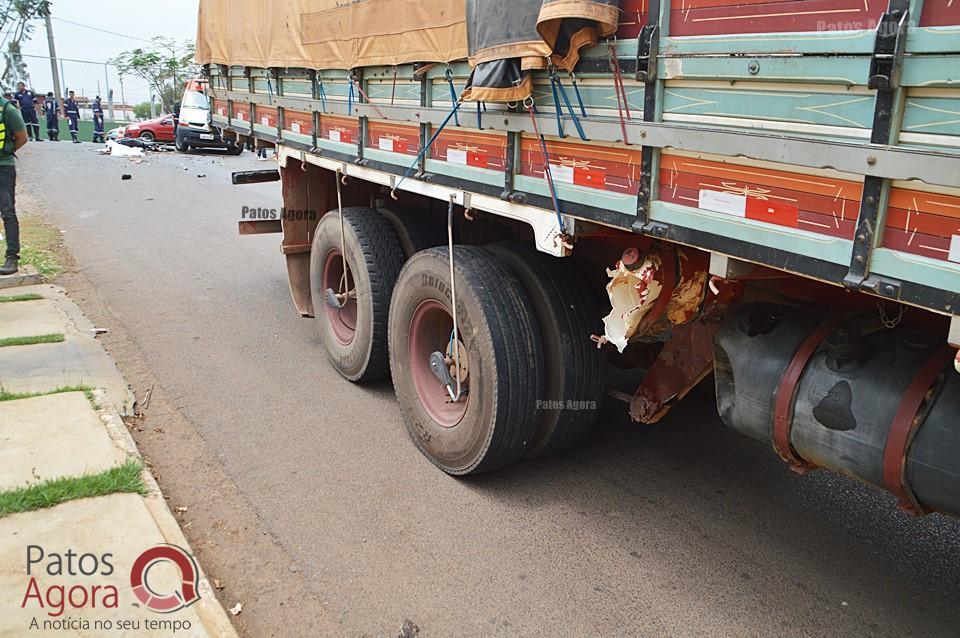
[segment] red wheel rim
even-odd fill
[[[424,409],[437,424],[449,428],[458,425],[465,415],[469,401],[469,394],[456,403],[453,403],[446,389],[432,372],[429,359],[434,352],[446,353],[449,347],[453,326],[452,316],[442,304],[434,300],[429,300],[422,303],[415,311],[410,321],[409,344],[410,369],[419,400]],[[462,388],[467,389],[466,381]]]
[[[325,313],[334,336],[341,345],[351,345],[356,333],[357,319],[357,299],[353,296],[348,298],[343,308],[337,309],[325,303]],[[338,249],[332,249],[327,255],[324,263],[322,285],[324,294],[329,288],[338,294],[344,290],[343,281],[344,272],[343,267],[343,259]],[[354,283],[348,262],[346,287],[346,291],[354,291]]]

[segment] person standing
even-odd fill
[[[18,272],[20,244],[19,237],[19,225],[15,208],[16,166],[16,152],[28,142],[26,127],[20,112],[11,101],[0,97],[0,214],[2,218],[6,243],[5,261],[0,271],[0,275],[12,275]]]
[[[19,105],[22,118],[27,126],[28,132],[34,141],[42,141],[40,137],[40,130],[36,108],[39,101],[34,91],[27,89],[25,83],[21,81],[17,86],[17,91],[13,98]]]
[[[80,115],[79,106],[75,99],[75,92],[71,90],[68,95],[68,99],[64,103],[64,114],[68,121],[68,125],[73,143],[81,143],[78,137],[79,127],[79,119]]]
[[[95,99],[92,106],[94,128],[93,139],[94,144],[98,142],[103,143],[105,142],[104,131],[104,111],[102,105],[101,98],[98,94]]]
[[[59,141],[59,113],[60,109],[59,104],[55,98],[53,92],[48,92],[43,103],[43,108],[46,119],[46,125],[48,137],[51,141]]]

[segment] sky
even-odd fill
[[[121,36],[130,36],[147,40],[156,35],[172,37],[180,41],[185,39],[194,40],[196,35],[198,0],[164,0],[154,3],[125,0],[52,0],[53,26],[57,57],[100,62],[100,65],[63,61],[64,77],[60,80],[80,95],[92,97],[99,91],[106,103],[106,75],[102,63],[124,51],[148,45],[146,41]],[[49,59],[26,58],[33,86],[38,93],[52,90],[52,78]],[[35,29],[31,39],[22,46],[24,54],[48,57],[49,53],[44,22],[35,21]],[[149,100],[149,91],[145,81],[134,78],[123,78],[123,92],[127,103],[136,104]],[[119,79],[115,68],[109,68],[109,81],[116,102],[120,102],[121,93]],[[103,29],[121,35],[114,35],[71,24],[71,22]]]

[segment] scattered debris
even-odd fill
[[[180,514],[186,513],[189,509],[186,507],[180,506],[182,507],[177,507],[174,509],[175,513]]]
[[[95,328],[94,328],[89,331],[95,336],[109,333],[109,329]]]
[[[106,148],[100,151],[101,154],[108,154],[113,157],[142,157],[144,154],[144,147],[137,147],[133,148],[128,145],[123,143],[124,141],[119,142],[107,141]]]
[[[242,603],[238,602],[235,606],[229,609],[229,612],[234,616],[235,616],[239,615],[242,611],[243,606]]]
[[[397,638],[417,638],[419,634],[419,627],[410,620],[408,619],[404,620],[399,631]]]
[[[611,280],[607,288],[613,311],[603,320],[606,330],[603,336],[594,340],[600,345],[611,342],[622,355],[631,337],[636,334],[643,320],[653,308],[662,291],[662,284],[655,278],[660,268],[660,260],[658,256],[650,255],[641,255],[637,253],[630,264],[618,263],[617,268],[606,272]]]
[[[132,180],[132,175],[128,174],[124,174],[120,177],[123,181]]]
[[[200,178],[205,178],[206,176],[206,174],[198,174],[197,177]]]
[[[215,589],[219,590],[223,590],[225,587],[221,582],[219,579],[213,579],[213,585]]]

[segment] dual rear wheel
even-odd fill
[[[458,330],[453,328],[453,303],[448,248],[429,248],[444,240],[443,226],[412,214],[382,213],[369,208],[344,209],[346,271],[341,247],[339,214],[332,212],[322,218],[314,238],[312,260],[313,301],[322,340],[333,366],[351,382],[373,381],[391,374],[403,418],[412,440],[426,457],[448,474],[463,475],[487,472],[525,457],[544,456],[572,447],[591,431],[602,392],[599,354],[588,338],[600,316],[587,297],[572,262],[544,256],[522,244],[508,243],[488,247],[454,246]]]

